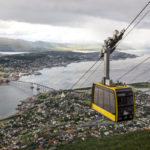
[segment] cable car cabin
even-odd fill
[[[135,108],[134,93],[131,87],[124,85],[108,86],[103,84],[99,82],[100,83],[95,83],[93,84],[92,93],[92,98],[91,107],[103,115],[112,120],[116,122],[124,121],[127,120],[131,120],[134,118],[135,112]]]

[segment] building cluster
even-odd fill
[[[36,53],[31,53],[16,55],[6,56],[0,57],[0,78],[7,78],[11,80],[18,80],[20,76],[34,74],[35,72],[43,69],[44,68],[48,68],[60,66],[66,66],[71,63],[76,62],[90,61],[94,61],[98,59],[98,52],[88,53],[83,53],[64,51],[65,52],[57,51],[50,51],[46,52]],[[122,52],[114,52],[111,57],[111,59],[117,60],[119,59],[134,58],[138,57],[136,55],[124,53]]]
[[[90,108],[90,94],[72,91],[64,91],[63,93],[61,91],[42,94],[40,94],[27,99],[21,102],[18,106],[19,112],[12,118],[0,123],[0,148],[4,150],[5,149],[23,149],[50,148],[55,149],[59,144],[63,144],[72,143],[75,139],[79,138],[83,140],[90,136],[100,137],[126,133],[130,131],[133,131],[141,129],[150,129],[150,111],[149,107],[150,101],[150,96],[147,95],[141,92],[136,92],[136,113],[135,120],[131,121],[123,122],[119,123],[115,123],[109,120]]]
[[[90,54],[82,54],[69,52],[65,52],[62,54],[63,52],[49,52],[45,53],[41,53],[25,54],[13,56],[6,56],[0,57],[0,78],[8,78],[11,80],[18,80],[20,76],[33,74],[35,73],[36,75],[36,71],[41,70],[44,68],[48,68],[60,66],[66,66],[71,63],[73,62],[88,61],[93,60],[92,55],[90,57]]]

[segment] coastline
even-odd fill
[[[63,51],[49,51],[47,52],[36,53],[13,55],[8,55],[1,57],[0,58],[0,62],[1,66],[0,67],[1,71],[0,73],[0,77],[5,77],[9,79],[10,80],[17,80],[23,75],[30,75],[35,74],[40,70],[41,70],[45,68],[50,68],[63,66],[65,67],[70,64],[72,63],[81,62],[93,61],[97,61],[98,59],[99,52],[87,53],[75,52]],[[130,54],[116,51],[111,57],[111,59],[117,60],[121,59],[134,58],[139,57],[136,55]]]
[[[29,102],[36,98],[43,93],[39,93],[36,95],[34,95],[25,99],[20,101],[20,104],[18,104],[16,110],[19,110],[15,112],[10,114],[11,115],[3,116],[5,117],[0,117],[0,124],[3,122],[7,121],[15,117],[23,112],[24,110],[19,109],[19,107],[25,103],[31,103]],[[131,88],[132,87],[136,90],[134,91],[139,91],[143,93],[143,94],[147,93],[146,94],[150,95],[150,89],[148,88],[143,88],[145,89],[138,87],[140,88],[134,87],[132,84]],[[83,93],[83,90],[85,93],[85,90],[89,90],[92,88],[89,87],[85,88],[87,87],[83,88],[78,88],[73,91],[76,91],[82,93]],[[69,91],[68,89],[67,91]],[[58,90],[57,92],[59,92]],[[51,93],[50,91],[49,93]]]
[[[66,66],[70,64],[71,63],[72,63],[72,61],[68,61],[70,62],[60,63],[55,65],[54,63],[52,67],[51,65],[51,68],[56,67]],[[11,114],[5,117],[2,117],[0,120],[0,121],[7,120],[10,118],[11,118],[18,114],[18,112],[14,113],[16,114]],[[79,60],[77,61],[78,60],[74,61],[73,62],[83,62],[83,60]],[[37,71],[41,70],[41,68],[37,68],[40,69]],[[17,80],[18,80],[21,78],[19,77]],[[87,61],[89,60],[85,60],[85,62]],[[44,67],[44,66],[43,65],[43,67]],[[30,98],[30,97],[29,96],[29,98]],[[25,100],[26,100],[26,99],[25,98]]]
[[[1,142],[1,147],[13,148],[20,149],[34,149],[39,148],[39,143],[41,143],[43,148],[47,148],[56,147],[61,144],[73,143],[76,138],[80,138],[81,142],[92,136],[99,137],[103,137],[124,134],[138,130],[150,128],[149,122],[150,120],[148,103],[150,103],[150,97],[142,92],[136,92],[135,98],[136,98],[136,119],[126,122],[121,122],[117,124],[109,120],[90,108],[90,90],[86,90],[85,93],[79,90],[75,91],[70,91],[66,90],[64,91],[58,91],[54,93],[40,94],[32,98],[27,100],[23,105],[25,109],[19,114],[5,121],[0,124]],[[18,137],[23,140],[19,141],[18,142]]]
[[[19,112],[15,112],[17,113],[12,113],[11,115],[4,117],[0,118],[0,124],[13,118],[16,117],[17,114],[18,116]]]
[[[18,115],[21,115],[19,114],[23,113],[24,110],[19,109],[20,106],[24,103],[30,103],[30,99],[31,100],[35,98],[42,93],[38,93],[37,95],[34,95],[27,98],[23,100],[19,100],[21,101],[19,103],[21,104],[18,104],[16,108],[16,112],[11,113],[10,115],[8,114],[7,116],[1,117],[0,118],[0,123],[7,121],[11,119],[12,119]]]

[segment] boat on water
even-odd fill
[[[39,88],[35,89],[39,91],[41,89]]]
[[[38,72],[34,72],[34,75],[41,75],[43,73]]]
[[[34,86],[29,87],[32,89],[34,89]]]
[[[11,81],[8,79],[0,79],[0,84],[3,83],[9,83]]]

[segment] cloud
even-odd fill
[[[38,40],[46,41],[67,42],[94,42],[92,41],[104,43],[103,40],[112,35],[114,30],[116,29],[120,30],[127,27],[128,23],[132,20],[148,1],[149,0],[141,0],[143,1],[135,0],[86,0],[0,0],[0,36],[5,37],[35,41]],[[128,44],[137,43],[148,44],[150,37],[150,33],[149,26],[150,28],[149,14],[138,26],[126,39],[124,43]]]
[[[50,25],[34,24],[21,22],[13,21],[4,21],[0,20],[0,27],[2,23],[3,24],[6,24],[7,27],[5,28],[0,28],[0,37],[3,37],[17,39],[22,39],[30,41],[39,41],[56,42],[94,42],[97,40],[93,32],[88,29],[77,28],[54,26]]]
[[[141,0],[143,1],[135,0],[101,0],[0,0],[0,18],[3,20],[13,20],[17,21],[34,23],[45,24],[57,25],[64,26],[81,26],[85,23],[90,22],[90,18],[92,17],[98,19],[96,18],[101,18],[114,20],[119,21],[130,22],[141,9],[148,1],[149,0]]]
[[[122,22],[114,21],[107,19],[102,19],[92,20],[91,18],[91,22],[84,25],[84,28],[80,28],[74,27],[73,28],[69,27],[57,26],[48,25],[36,24],[28,23],[13,21],[4,21],[0,20],[0,26],[3,26],[3,28],[0,28],[0,37],[3,37],[17,39],[21,39],[31,41],[42,41],[53,42],[70,43],[85,42],[97,42],[103,44],[104,38],[105,40],[108,36],[112,36],[113,34],[114,29],[119,29],[121,30],[125,25],[126,27],[126,22]],[[120,46],[130,46],[134,48],[146,48],[150,41],[149,42],[150,36],[150,30],[148,29],[141,29],[136,28],[138,29],[133,30],[121,44]]]

